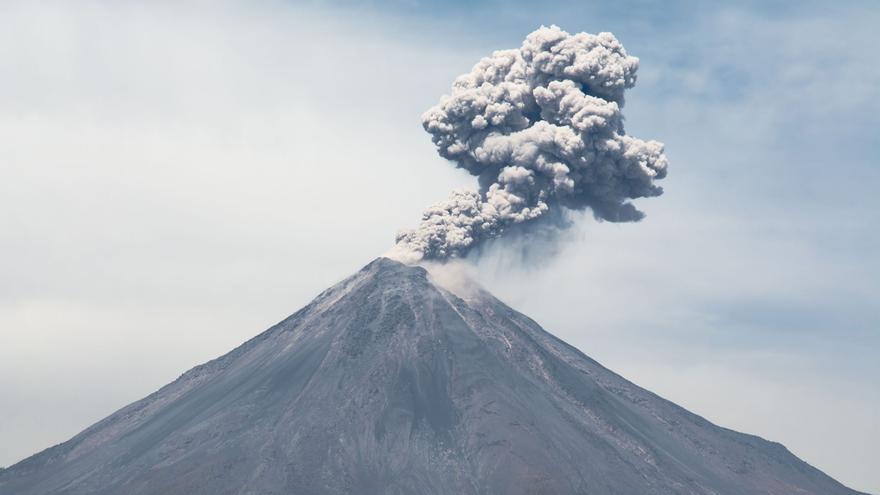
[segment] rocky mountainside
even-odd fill
[[[122,409],[70,439],[0,472],[0,495],[91,494],[639,494],[856,494],[771,441],[721,428],[619,377],[477,287],[462,298],[438,286],[424,269],[381,258],[320,295],[300,311],[222,357],[195,368],[153,394]]]

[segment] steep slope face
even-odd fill
[[[69,440],[0,472],[0,495],[56,494],[531,494],[856,494],[795,457],[779,444],[720,428],[630,383],[542,330],[537,324],[478,289],[464,300],[435,285],[424,270],[381,258],[322,294],[300,311],[226,355],[190,371],[152,395],[121,410]]]

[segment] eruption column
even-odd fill
[[[596,219],[617,222],[639,221],[644,215],[629,200],[662,195],[662,189],[653,182],[666,176],[667,161],[660,142],[642,140],[625,134],[621,111],[625,90],[635,85],[639,59],[627,55],[622,44],[610,33],[571,35],[555,26],[543,27],[529,34],[519,49],[497,51],[477,63],[470,72],[455,79],[451,93],[422,115],[423,127],[431,135],[440,155],[478,178],[479,191],[454,191],[447,200],[434,204],[424,212],[418,228],[400,232],[391,256],[410,261],[462,257],[486,240],[502,236],[514,226],[529,227],[561,211],[590,209]]]

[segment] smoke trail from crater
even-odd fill
[[[617,222],[639,221],[645,215],[630,202],[637,198],[659,196],[663,190],[653,182],[666,176],[667,161],[660,141],[645,141],[625,134],[621,111],[625,90],[635,85],[639,59],[627,55],[622,44],[610,33],[571,35],[555,26],[543,27],[529,34],[519,49],[497,51],[477,63],[470,72],[455,79],[451,93],[422,115],[423,127],[431,135],[440,155],[478,178],[479,190],[453,191],[449,198],[427,208],[417,229],[401,231],[390,255],[407,261],[461,258],[488,239],[499,238],[516,226],[528,227],[561,211],[590,209],[596,219]]]

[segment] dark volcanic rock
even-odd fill
[[[193,369],[154,394],[124,408],[71,439],[0,472],[0,494],[489,494],[857,494],[795,457],[780,444],[721,428],[619,377],[478,288],[464,300],[435,285],[423,269],[380,258],[350,278],[329,289],[300,311],[224,356]]]

